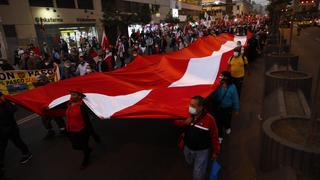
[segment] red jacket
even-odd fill
[[[83,103],[84,102],[81,102],[73,105],[69,105],[66,111],[66,116],[67,120],[66,123],[66,127],[68,132],[80,132],[84,127],[85,129],[85,122],[81,111],[81,107]]]
[[[213,148],[212,149],[213,152],[211,153],[218,154],[219,154],[220,150],[220,146],[218,138],[218,131],[215,120],[209,113],[206,113],[206,115],[194,125],[194,127],[210,131],[211,143]],[[184,120],[177,120],[174,122],[176,126],[181,126],[179,127],[185,126],[187,125]]]

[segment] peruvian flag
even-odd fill
[[[64,80],[41,87],[13,96],[6,97],[17,104],[21,105],[38,114],[42,115],[46,112],[55,112],[59,110],[63,110],[64,104],[71,98],[67,89],[81,88],[85,95],[84,102],[98,117],[106,119],[111,118],[184,118],[189,116],[188,108],[191,97],[198,95],[206,97],[219,87],[219,74],[223,71],[227,69],[227,61],[233,54],[233,50],[236,46],[236,42],[240,41],[245,45],[249,36],[235,36],[228,34],[222,34],[218,36],[209,36],[201,38],[189,45],[188,47],[181,50],[164,54],[158,55],[138,56],[134,61],[124,68],[105,73],[94,73],[79,77]]]
[[[104,29],[102,36],[101,47],[103,52],[105,52],[106,49],[109,48],[109,44],[110,44],[108,37],[107,37]]]

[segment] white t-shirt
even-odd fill
[[[86,74],[86,69],[89,64],[85,62],[83,65],[81,64],[78,65],[76,72],[78,75],[79,73],[81,77],[82,76]]]

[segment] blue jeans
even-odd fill
[[[189,149],[186,145],[184,148],[184,153],[186,162],[190,165],[193,165],[193,180],[204,180],[206,176],[206,172],[208,164],[209,158],[209,149],[202,150],[196,151]]]

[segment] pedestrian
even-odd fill
[[[56,133],[53,129],[52,125],[52,121],[55,121],[59,129],[59,134],[60,136],[64,136],[66,135],[65,124],[64,119],[61,117],[53,117],[49,115],[45,115],[41,117],[42,122],[44,126],[47,131],[47,133],[45,137],[43,138],[46,140],[50,139],[54,137]]]
[[[185,157],[186,162],[190,165],[193,165],[193,180],[205,180],[209,159],[216,160],[217,157],[220,151],[220,145],[218,141],[218,132],[215,120],[205,109],[205,101],[203,97],[199,96],[193,96],[190,102],[189,109],[190,117],[183,121],[175,121],[175,125],[182,126],[185,128],[183,133],[180,139],[183,142],[184,146],[183,150]]]
[[[86,74],[86,70],[88,65],[89,65],[86,61],[85,63],[84,56],[82,55],[80,55],[79,58],[80,63],[77,68],[76,71],[76,73],[74,74],[82,76]]]
[[[113,59],[112,52],[108,49],[106,49],[106,55],[104,59],[101,63],[101,68],[102,72],[106,72],[111,71],[114,69],[112,63]]]
[[[90,155],[92,150],[89,146],[89,140],[90,136],[93,136],[94,140],[99,143],[101,142],[100,137],[96,134],[90,121],[90,109],[84,104],[83,100],[85,97],[81,89],[75,89],[70,89],[70,98],[66,112],[66,116],[67,120],[66,123],[66,127],[69,139],[72,145],[73,149],[83,151],[83,159],[81,165],[81,169],[85,168],[89,165]]]
[[[16,122],[14,115],[16,108],[13,104],[5,99],[4,95],[0,92],[0,118],[1,116],[0,123],[0,180],[4,175],[4,165],[5,151],[9,140],[21,151],[22,155],[21,159],[20,160],[20,164],[25,164],[32,158],[32,154],[29,150],[29,149],[22,139],[20,133],[19,128]]]
[[[232,79],[230,73],[230,72],[225,71],[221,73],[220,78],[220,85],[218,89],[208,97],[210,105],[209,110],[214,117],[215,117],[218,128],[219,136],[219,142],[222,143],[224,135],[224,132],[229,135],[231,132],[231,124],[232,114],[234,111],[237,116],[239,114],[240,106],[239,98],[236,86],[232,83]]]
[[[234,55],[228,60],[229,70],[231,72],[231,76],[236,87],[237,87],[237,91],[239,95],[239,98],[241,95],[241,91],[242,85],[245,75],[248,64],[248,61],[246,57],[247,56],[241,55],[241,48],[235,48],[234,51]]]

